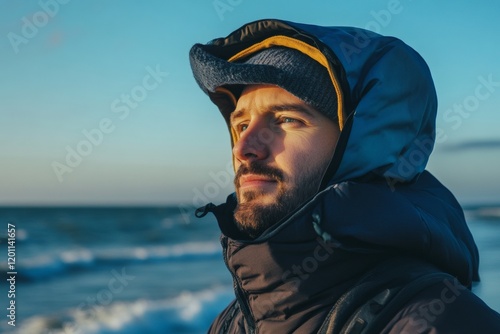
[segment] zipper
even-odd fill
[[[257,332],[255,326],[255,321],[251,313],[249,304],[241,285],[241,282],[237,276],[233,272],[229,266],[228,261],[227,255],[228,251],[228,238],[224,236],[221,241],[223,248],[223,256],[224,262],[226,266],[231,274],[233,279],[233,286],[235,293],[236,298],[247,324],[249,328],[249,334],[256,334]]]

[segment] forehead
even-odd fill
[[[250,85],[244,88],[235,108],[230,117],[231,120],[239,117],[247,113],[254,112],[271,112],[290,111],[299,112],[313,116],[318,113],[314,108],[284,89],[277,86],[269,85]]]
[[[275,85],[265,84],[256,84],[252,85],[248,85],[244,87],[236,104],[247,103],[257,100],[257,102],[260,102],[259,97],[263,100],[268,99],[287,100],[297,102],[303,102],[303,101],[288,91],[280,87]]]

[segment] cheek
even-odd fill
[[[237,171],[241,165],[241,164],[234,156],[234,154],[232,158],[233,160],[233,168],[236,173]]]
[[[337,138],[332,134],[334,133],[327,132],[327,134],[318,132],[313,136],[311,136],[307,142],[308,144],[308,149],[310,153],[311,151],[312,158],[318,161],[323,161],[326,159],[330,160],[333,155],[335,149]]]
[[[297,142],[296,140],[290,141],[284,141],[283,146],[284,149],[275,155],[275,159],[278,166],[288,175],[293,177],[296,173],[300,173],[310,164],[315,162],[318,158],[313,145],[306,138]]]
[[[326,152],[329,146],[328,141],[318,134],[312,134],[305,132],[307,133],[302,133],[292,136],[288,136],[285,138],[283,147],[285,152],[294,152],[294,156],[300,156],[304,159],[308,159],[312,158],[315,159],[319,155],[323,155],[323,152]]]
[[[324,136],[317,135],[315,136],[309,136],[305,135],[286,138],[283,142],[283,150],[278,154],[276,156],[276,162],[285,173],[292,176],[296,173],[301,173],[306,170],[315,169],[330,161],[333,154],[335,141],[332,137],[325,140]]]

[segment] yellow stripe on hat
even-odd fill
[[[318,49],[302,41],[291,37],[281,35],[277,35],[268,38],[245,49],[239,52],[227,60],[232,63],[237,60],[248,56],[261,50],[276,46],[282,46],[295,49],[309,56],[327,69],[333,84],[337,96],[338,106],[337,113],[340,130],[342,130],[344,121],[343,112],[343,95],[338,80],[325,55]]]

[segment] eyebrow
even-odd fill
[[[312,113],[310,109],[300,104],[291,103],[289,104],[280,104],[272,105],[268,107],[264,108],[263,112],[273,112],[288,111],[292,111],[302,113],[307,115],[311,117],[315,117],[313,113]],[[230,114],[230,119],[231,124],[236,119],[241,118],[246,112],[246,108],[236,110]]]

